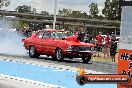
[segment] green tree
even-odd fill
[[[106,0],[105,2],[105,6],[103,10],[102,11],[103,16],[104,15],[106,19],[110,20],[111,18],[111,4],[110,0]]]
[[[109,20],[120,20],[121,12],[120,10],[119,12],[119,0],[106,0],[105,2],[105,6],[103,10],[102,9],[102,14],[104,14],[105,18]]]
[[[64,8],[63,10],[59,10],[58,13],[58,15],[63,16],[76,17],[83,18],[87,18],[88,16],[86,12],[82,12],[77,10],[67,9]]]
[[[10,5],[10,0],[0,0],[0,7],[1,9],[4,5],[6,7]]]
[[[81,11],[72,11],[70,15],[72,17],[81,17],[82,14]]]
[[[119,0],[112,0],[111,4],[111,8],[112,16],[111,20],[120,20],[121,11],[120,13],[119,10]]]
[[[13,28],[20,29],[21,28],[19,24],[19,21],[11,21],[11,24]]]
[[[90,11],[90,16],[93,18],[98,18],[98,16],[99,12],[97,3],[93,3],[93,1],[89,6],[90,10],[89,13]]]
[[[88,16],[86,12],[83,12],[82,15],[83,18],[88,18]]]
[[[19,24],[21,28],[27,27],[25,28],[29,27],[28,22],[24,21],[20,21]]]
[[[83,13],[80,11],[71,11],[73,12],[69,15],[72,17],[76,17],[83,18],[88,18],[88,16],[86,12],[83,12]]]
[[[98,18],[97,19],[103,20],[104,18],[102,15],[98,15]]]
[[[36,7],[35,9],[34,7],[32,13],[35,14],[37,13]]]
[[[31,6],[28,6],[24,5],[22,6],[18,6],[16,9],[17,12],[27,13],[31,13],[32,11],[31,10]]]
[[[44,15],[49,15],[49,12],[45,11],[41,11],[41,14]]]
[[[63,10],[59,10],[58,13],[59,16],[71,16],[69,15],[73,12],[72,11],[71,9],[66,9],[64,8]]]

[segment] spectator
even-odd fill
[[[105,39],[104,50],[104,59],[106,54],[107,54],[107,58],[109,58],[109,55],[110,51],[109,53],[110,49],[110,43],[111,39],[109,34],[107,32],[107,35]]]
[[[92,35],[91,37],[88,32],[87,32],[85,36],[85,43],[91,43],[92,39]]]
[[[79,33],[77,33],[80,38],[80,41],[83,42],[84,42],[85,32],[84,34],[84,29],[82,28],[80,28],[78,32]]]
[[[113,63],[114,61],[115,63],[115,58],[117,47],[117,43],[114,41],[116,41],[116,37],[114,33],[112,33],[111,38],[111,42],[110,51],[110,55]]]
[[[116,41],[116,36],[113,31],[111,35],[111,40],[114,41]]]
[[[95,39],[97,40],[97,45],[96,43],[97,51],[97,57],[100,57],[99,53],[102,52],[102,47],[104,39],[102,35],[102,31],[101,33],[100,31],[98,37],[97,35]]]

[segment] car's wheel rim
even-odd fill
[[[30,55],[32,55],[33,57],[34,53],[34,47],[31,47],[30,50]]]
[[[61,50],[57,50],[56,55],[56,56],[59,61],[62,57],[62,53]]]

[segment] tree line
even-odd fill
[[[119,5],[119,0],[105,0],[104,5],[104,7],[101,13],[103,14],[98,14],[100,13],[98,5],[96,2],[92,2],[88,7],[89,8],[89,12],[84,12],[76,10],[75,10],[64,8],[63,9],[58,11],[58,15],[61,16],[72,17],[87,18],[99,19],[103,20],[101,19],[114,20],[120,20],[121,18],[121,13]],[[48,14],[50,13],[46,11],[42,11],[39,13],[38,14],[36,8],[31,8],[31,6],[28,6],[24,5],[22,6],[18,6],[16,9],[17,12],[30,13],[37,14],[46,15],[50,15],[52,14]],[[11,1],[12,0],[0,0],[0,8],[3,6],[9,6],[9,5]],[[90,14],[87,14],[88,13]]]
[[[119,7],[119,0],[105,0],[104,4],[104,8],[103,8],[102,12],[99,11],[99,7],[97,3],[93,2],[88,6],[89,10],[89,12],[84,12],[77,10],[70,9],[64,8],[62,10],[58,10],[58,14],[56,15],[60,16],[69,17],[84,18],[91,19],[108,20],[117,20],[119,21],[121,17],[121,13]],[[35,22],[19,21],[16,21],[12,22],[12,24],[14,28],[23,29],[25,27],[29,27],[33,30],[36,30],[45,28],[45,24],[43,23]],[[54,15],[52,14],[51,14],[48,12],[44,10],[39,13],[38,13],[36,8],[32,8],[31,6],[23,5],[22,6],[18,6],[15,10],[16,12],[29,13],[34,14],[49,15]],[[9,6],[11,2],[11,0],[0,0],[0,8],[2,8],[4,6]],[[41,18],[29,17],[25,16],[24,18],[41,20]],[[23,17],[18,16],[20,17],[18,18],[23,18]],[[101,13],[102,13],[103,14],[98,14]],[[52,29],[52,26],[51,27]]]
[[[75,11],[71,9],[66,9],[64,8],[63,10],[59,10],[58,13],[58,15],[63,16],[77,17],[86,18],[90,18],[99,19],[103,20],[101,19],[114,20],[120,20],[121,14],[120,8],[119,5],[119,0],[106,0],[104,3],[104,7],[102,11],[102,14],[99,14],[100,10],[99,12],[98,4],[94,2],[93,2],[88,6],[90,10],[89,9],[89,14],[85,13],[87,12]]]

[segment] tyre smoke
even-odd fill
[[[4,28],[0,27],[0,54],[16,55],[20,56],[18,55],[25,56],[26,55],[26,51],[24,47],[23,48],[22,38],[25,38],[23,36],[14,29],[10,28],[10,24],[6,21],[5,23],[4,21]]]

